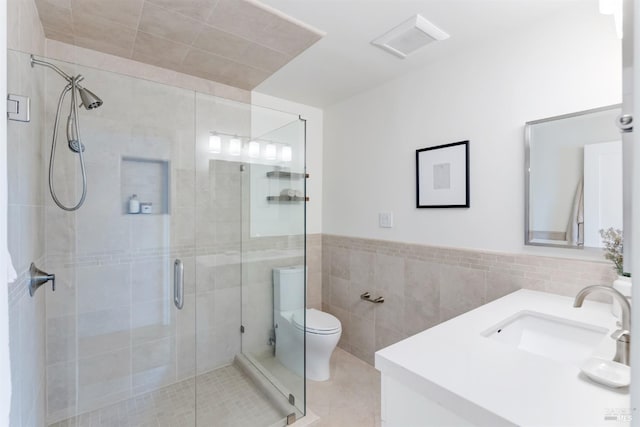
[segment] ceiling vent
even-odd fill
[[[380,37],[372,41],[373,44],[402,59],[406,58],[410,54],[423,47],[433,42],[447,39],[451,36],[424,18],[420,15],[415,15],[394,28]]]

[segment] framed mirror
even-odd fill
[[[603,248],[600,230],[611,228],[623,230],[622,139],[614,120],[622,113],[620,104],[528,122],[525,127],[525,244],[530,245],[575,248]]]

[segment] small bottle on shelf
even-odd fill
[[[136,214],[140,213],[140,203],[138,199],[136,194],[134,194],[130,197],[129,201],[128,212],[130,214]]]

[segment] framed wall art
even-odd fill
[[[416,150],[416,208],[470,208],[469,181],[469,141],[462,141],[453,143]]]

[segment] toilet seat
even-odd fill
[[[341,323],[335,316],[315,309],[307,309],[306,312],[306,327],[304,327],[305,321],[304,314],[305,312],[301,311],[294,314],[292,319],[295,326],[298,330],[303,330],[307,333],[322,335],[330,335],[335,334],[341,331]]]

